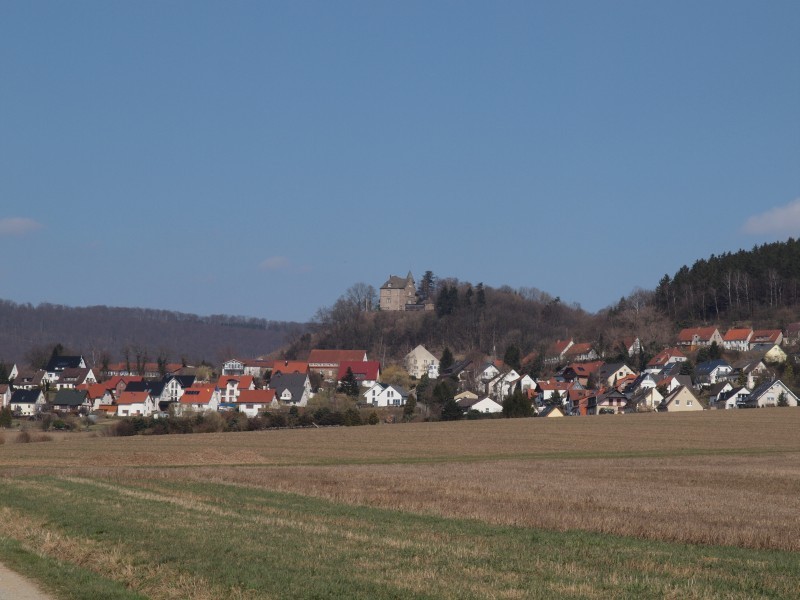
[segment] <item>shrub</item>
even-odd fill
[[[30,434],[27,430],[21,430],[17,435],[15,439],[15,443],[29,443],[33,440]]]
[[[375,411],[373,411],[369,416],[367,421],[369,425],[377,425],[380,421],[379,417]]]
[[[0,435],[0,445],[3,445],[5,442],[5,437],[2,435]]]
[[[347,426],[358,426],[363,424],[362,419],[360,413],[357,409],[353,408],[348,408],[345,412],[343,416],[343,424]]]

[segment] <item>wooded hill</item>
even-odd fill
[[[680,323],[756,320],[767,321],[777,327],[781,319],[791,318],[800,304],[800,240],[790,239],[785,242],[778,242],[757,246],[749,251],[741,250],[735,253],[726,253],[697,261],[690,267],[684,266],[671,277],[667,274],[661,279],[655,291],[655,300],[659,309],[673,320]]]
[[[301,357],[310,347],[363,348],[379,361],[398,360],[420,343],[436,354],[446,347],[458,355],[469,357],[495,356],[501,359],[510,347],[524,357],[533,353],[542,354],[556,340],[573,338],[577,341],[591,342],[596,350],[608,356],[623,358],[619,342],[628,337],[638,337],[646,350],[637,360],[643,361],[674,342],[679,328],[712,323],[724,329],[732,324],[749,324],[757,327],[782,328],[798,319],[800,312],[800,241],[790,239],[786,242],[767,244],[752,249],[698,260],[692,267],[684,266],[672,277],[665,275],[655,290],[636,290],[612,306],[593,314],[534,288],[512,289],[506,286],[497,289],[450,279],[435,280],[432,290],[429,276],[419,291],[435,299],[435,310],[422,312],[371,312],[363,310],[363,284],[356,284],[359,293],[346,292],[333,306],[319,311],[313,335],[307,335],[288,348],[287,355]]]
[[[76,308],[51,304],[29,305],[0,300],[0,361],[28,366],[30,359],[43,353],[48,356],[55,345],[60,344],[66,349],[83,355],[90,364],[99,365],[106,359],[113,361],[121,360],[126,349],[133,355],[147,356],[154,363],[158,357],[170,362],[197,364],[206,361],[214,365],[233,356],[254,357],[271,353],[304,332],[308,326],[303,324],[221,315],[203,317],[192,314],[160,310],[98,306]]]

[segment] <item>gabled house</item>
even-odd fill
[[[501,371],[497,364],[494,362],[487,362],[480,368],[477,374],[478,380],[485,385],[500,375]]]
[[[54,410],[65,412],[78,412],[82,410],[90,411],[92,407],[92,403],[89,399],[87,390],[63,389],[58,391],[51,405]]]
[[[753,347],[762,344],[777,345],[781,345],[783,341],[783,334],[781,330],[776,329],[774,330],[755,330],[750,340],[750,349],[753,350]]]
[[[746,387],[736,387],[714,398],[715,397],[710,398],[709,405],[711,408],[720,409],[736,409],[742,404],[746,403],[746,399],[750,392]]]
[[[567,400],[569,391],[576,388],[580,390],[581,386],[578,382],[573,382],[559,381],[552,378],[547,380],[541,380],[536,382],[536,387],[529,392],[529,396],[535,395],[538,399],[538,404],[550,404],[553,397],[557,392],[563,404]]]
[[[727,379],[729,375],[733,372],[733,368],[723,359],[716,359],[697,364],[695,368],[695,385],[709,387],[714,385],[719,381],[723,379]]]
[[[571,363],[561,371],[561,377],[566,381],[573,381],[577,380],[583,387],[588,387],[590,378],[605,362],[598,360],[584,363]]]
[[[36,371],[20,371],[14,381],[14,389],[39,389],[44,388],[47,382],[46,377],[47,373],[43,370]]]
[[[68,355],[51,357],[45,369],[46,374],[44,379],[49,383],[54,383],[65,369],[69,369],[86,368],[86,364],[82,356],[69,356]]]
[[[564,360],[579,362],[585,362],[597,360],[599,358],[599,354],[593,349],[591,343],[574,343],[566,349],[563,355]]]
[[[656,387],[640,387],[631,397],[624,408],[624,412],[653,412],[657,410],[664,397]]]
[[[61,372],[56,381],[56,389],[74,389],[80,385],[88,385],[97,383],[98,379],[92,368],[66,368]]]
[[[430,379],[437,379],[439,376],[439,360],[422,345],[418,345],[404,357],[404,367],[410,376],[418,379],[427,374]]]
[[[215,386],[220,390],[221,399],[219,400],[223,403],[235,403],[241,390],[252,390],[256,388],[253,376],[243,375],[238,376],[221,376]]]
[[[597,377],[598,385],[605,387],[608,386],[616,387],[623,379],[627,379],[631,374],[635,379],[636,373],[624,363],[604,363],[597,371]]]
[[[757,380],[773,379],[771,371],[766,366],[762,360],[756,359],[744,359],[736,362],[732,365],[733,371],[730,377],[732,380],[743,383],[746,388],[750,390],[754,388]]]
[[[363,395],[365,402],[375,407],[402,406],[406,404],[408,397],[408,392],[400,386],[381,383],[376,383],[364,392]]]
[[[197,384],[186,389],[176,404],[176,411],[180,416],[189,413],[216,412],[219,408],[221,403],[221,391],[218,387],[211,385]]]
[[[677,374],[678,375],[668,375],[660,380],[659,381],[657,387],[666,390],[667,394],[671,393],[681,386],[692,387],[693,383],[690,376]]]
[[[482,399],[462,398],[456,401],[458,405],[464,412],[475,411],[485,414],[492,414],[502,412],[502,405],[487,397]]]
[[[749,348],[750,340],[753,334],[752,328],[732,328],[727,331],[723,337],[723,345],[725,349],[735,351],[747,351]]]
[[[516,381],[520,379],[519,373],[512,369],[509,371],[499,375],[486,384],[485,393],[491,398],[501,401],[512,392]]]
[[[236,376],[244,374],[244,362],[238,359],[233,358],[224,362],[222,368],[221,374],[224,376]]]
[[[716,342],[718,346],[723,347],[723,339],[719,331],[716,327],[696,327],[694,328],[688,328],[681,330],[678,336],[678,346],[691,348],[696,347],[703,347],[710,346]]]
[[[681,386],[665,397],[658,407],[658,412],[681,412],[703,410],[703,407],[698,398],[690,387],[686,386]]]
[[[721,399],[727,398],[729,394],[733,391],[734,387],[729,381],[723,381],[711,386],[708,392],[708,397],[709,407],[713,408],[717,402]]]
[[[30,390],[19,389],[13,392],[9,400],[8,406],[15,415],[24,416],[32,416],[40,412],[46,405],[45,397],[42,391],[38,389]]]
[[[544,358],[544,364],[553,365],[565,362],[565,356],[567,352],[574,344],[574,340],[571,338],[568,340],[558,340],[549,347]]]
[[[167,375],[164,380],[164,388],[162,392],[160,402],[165,402],[170,403],[179,401],[186,389],[194,385],[196,378],[194,375]]]
[[[311,395],[311,388],[309,376],[306,374],[283,374],[281,373],[272,375],[269,385],[269,389],[274,389],[278,401],[284,405],[306,406]]]
[[[88,398],[91,403],[91,407],[92,411],[96,411],[102,405],[110,405],[114,403],[114,395],[112,390],[108,388],[105,383],[94,383],[96,384],[80,385],[75,389],[84,390],[88,393]]]
[[[251,418],[255,417],[260,413],[273,409],[279,408],[279,404],[276,398],[276,393],[274,389],[256,389],[254,390],[244,390],[240,393],[236,407],[240,412],[244,413]]]
[[[340,363],[346,361],[364,361],[368,360],[366,351],[362,350],[335,350],[313,349],[310,353],[308,359],[309,370],[319,373],[325,381],[336,381]]]
[[[629,400],[627,396],[617,390],[612,388],[600,392],[589,398],[588,405],[588,415],[615,414],[622,413]]]
[[[380,361],[344,361],[340,363],[339,370],[337,377],[337,381],[341,382],[346,377],[348,369],[353,373],[353,375],[360,386],[370,387],[380,380]]]
[[[550,405],[542,407],[538,414],[539,417],[544,417],[548,418],[557,417],[562,417],[566,416],[563,406],[559,405]]]
[[[643,347],[639,338],[634,336],[629,336],[616,343],[614,347],[621,350],[626,353],[629,357],[633,357],[637,355],[642,351]]]
[[[766,363],[773,364],[782,364],[786,362],[787,358],[786,352],[777,344],[766,343],[762,344],[751,344],[751,353],[762,356],[762,360]]]
[[[739,403],[738,407],[754,408],[773,407],[780,406],[783,402],[787,406],[798,407],[798,398],[781,380],[772,380],[764,383],[752,390],[750,394],[745,397],[743,402]]]
[[[677,348],[668,348],[655,355],[647,364],[645,371],[653,373],[659,373],[667,366],[675,363],[686,362],[687,358],[683,352]]]
[[[117,410],[117,416],[123,417],[136,416],[140,416],[147,417],[151,416],[155,409],[155,402],[149,391],[131,391],[125,390],[120,395],[116,402]]]

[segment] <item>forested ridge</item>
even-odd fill
[[[48,353],[56,343],[70,351],[83,354],[91,364],[121,360],[126,351],[148,357],[153,361],[158,357],[169,362],[185,361],[189,364],[198,364],[203,361],[214,363],[234,356],[253,357],[271,353],[304,331],[307,326],[303,324],[224,315],[200,316],[193,314],[162,310],[102,306],[74,307],[45,303],[34,306],[0,299],[0,361],[27,364],[29,356],[44,350]]]
[[[641,340],[647,357],[674,343],[676,333],[681,327],[712,324],[724,329],[737,324],[766,328],[782,328],[800,318],[800,240],[791,239],[698,260],[691,267],[683,266],[672,276],[664,275],[654,290],[636,289],[610,307],[593,314],[536,288],[491,287],[425,273],[418,285],[419,301],[428,303],[431,310],[396,312],[373,310],[377,303],[377,290],[363,282],[350,287],[332,306],[321,308],[309,325],[226,315],[205,316],[161,310],[99,306],[76,308],[52,304],[29,305],[0,300],[0,361],[24,363],[31,350],[50,349],[56,343],[83,354],[95,365],[105,359],[120,360],[126,351],[174,361],[218,363],[230,357],[273,356],[304,359],[312,348],[364,348],[371,357],[385,363],[398,360],[420,343],[438,354],[446,348],[461,357],[480,359],[486,355],[502,358],[510,348],[522,357],[534,354],[543,355],[555,340],[571,339],[592,343],[595,350],[609,356],[621,356],[620,341],[635,336]]]
[[[786,317],[786,309],[796,309],[800,303],[800,240],[790,239],[784,242],[769,243],[754,247],[751,251],[740,250],[734,253],[729,252],[696,261],[691,267],[684,266],[672,276],[664,275],[655,289],[655,300],[659,310],[676,322],[681,323],[746,320],[767,320],[778,326],[776,321]]]

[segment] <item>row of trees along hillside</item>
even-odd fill
[[[435,353],[447,348],[458,355],[476,359],[485,355],[505,356],[506,352],[523,357],[535,351],[542,355],[553,341],[571,337],[578,341],[592,341],[597,349],[613,356],[617,353],[616,343],[627,336],[636,335],[645,343],[650,354],[657,352],[670,342],[672,327],[667,318],[655,308],[653,291],[636,290],[614,307],[596,314],[588,313],[575,304],[568,304],[535,288],[513,289],[507,286],[497,288],[450,279],[436,279],[429,271],[422,280],[423,292],[433,303],[434,310],[409,312],[377,311],[368,308],[378,305],[374,288],[362,283],[355,284],[331,306],[319,310],[315,317],[312,331],[298,337],[285,351],[286,358],[303,358],[312,347],[329,348],[364,348],[374,360],[398,361],[419,343]]]
[[[785,242],[764,244],[749,251],[742,250],[696,261],[692,267],[684,266],[671,278],[667,274],[661,279],[655,291],[655,303],[663,313],[679,324],[702,322],[733,322],[739,320],[748,320],[779,326],[782,320],[791,319],[800,303],[800,240],[790,239]]]
[[[170,311],[135,308],[121,308],[104,306],[72,307],[50,304],[30,305],[0,300],[0,360],[32,367],[58,343],[82,355],[94,366],[99,366],[105,361],[121,361],[127,356],[155,362],[161,360],[199,364],[205,360],[215,364],[233,357],[251,357],[269,354],[303,333],[309,327],[304,324],[225,315],[202,316]]]

